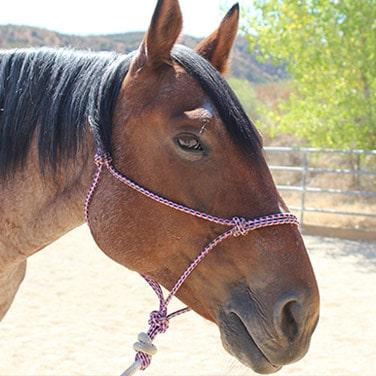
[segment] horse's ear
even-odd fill
[[[178,0],[158,0],[149,28],[139,49],[139,53],[132,65],[134,69],[138,70],[144,66],[147,65],[154,68],[157,68],[165,64],[171,65],[171,51],[179,36],[182,30],[182,16]]]
[[[238,31],[239,15],[239,4],[235,4],[228,12],[222,21],[218,29],[215,31],[208,37],[199,43],[195,50],[199,54],[211,62],[211,63],[220,73],[225,73],[228,65],[230,53]]]

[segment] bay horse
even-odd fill
[[[147,32],[137,52],[127,55],[41,48],[0,51],[0,319],[7,312],[25,275],[27,258],[84,222],[82,207],[96,169],[93,160],[95,154],[109,158],[96,160],[99,169],[112,166],[143,186],[196,213],[209,213],[221,218],[255,218],[289,211],[277,190],[263,155],[261,137],[223,78],[238,28],[239,8],[236,4],[227,14],[217,29],[193,50],[175,45],[182,29],[182,17],[178,0],[159,0]],[[236,223],[237,234],[218,244],[177,291],[177,297],[203,317],[217,324],[224,348],[258,373],[272,373],[305,355],[319,316],[319,294],[314,274],[299,230],[295,224],[262,227],[248,233],[241,221]],[[184,214],[128,188],[107,169],[102,169],[101,176],[95,183],[87,204],[89,226],[96,243],[113,260],[159,283],[170,290],[201,248],[224,232],[223,224]]]

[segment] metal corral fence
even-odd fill
[[[311,159],[313,155],[326,155],[327,157],[335,155],[347,155],[353,158],[362,158],[372,156],[376,157],[376,150],[347,150],[335,149],[313,148],[273,147],[265,147],[266,154],[270,158],[276,153],[286,156],[299,154],[300,165],[285,165],[273,164],[269,165],[271,171],[293,172],[301,174],[300,183],[292,185],[276,185],[280,191],[300,192],[300,206],[289,206],[292,210],[300,213],[300,220],[303,231],[312,226],[305,226],[305,213],[324,213],[333,214],[341,216],[348,216],[370,218],[376,219],[376,213],[371,210],[362,212],[337,210],[331,207],[315,207],[307,206],[306,201],[306,197],[308,193],[321,193],[333,195],[340,195],[351,196],[361,198],[370,198],[376,202],[376,191],[362,190],[350,190],[330,188],[322,188],[310,186],[309,177],[313,174],[328,173],[341,176],[346,175],[350,175],[357,179],[362,176],[372,179],[376,178],[376,172],[368,169],[356,168],[333,168],[315,167],[311,166]],[[376,240],[376,229],[373,229],[372,234],[367,240]],[[357,236],[353,234],[349,238],[362,239],[362,234]],[[326,236],[332,233],[327,233]]]

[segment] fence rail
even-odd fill
[[[318,148],[307,148],[301,147],[303,148],[295,147],[265,147],[264,149],[268,151],[277,152],[291,152],[314,153],[329,153],[346,154],[369,155],[376,155],[376,150],[354,149],[340,149]]]
[[[271,165],[269,166],[272,171],[281,171],[301,173],[301,178],[300,185],[289,186],[287,185],[277,185],[277,188],[282,191],[291,191],[300,193],[300,206],[290,206],[292,210],[300,212],[300,221],[302,226],[304,226],[304,215],[306,212],[311,213],[323,213],[334,214],[344,216],[352,216],[372,218],[376,218],[376,213],[368,212],[358,212],[338,210],[334,208],[321,208],[310,207],[306,205],[307,193],[313,193],[338,194],[356,197],[376,197],[376,191],[349,190],[329,188],[310,187],[308,177],[310,173],[328,173],[340,175],[351,175],[355,177],[366,176],[371,178],[376,177],[376,172],[365,169],[354,169],[314,167],[310,167],[310,155],[314,153],[329,154],[338,154],[362,156],[376,156],[376,150],[352,150],[313,148],[272,147],[265,147],[266,153],[270,155],[276,153],[288,154],[297,153],[301,154],[301,163],[299,166],[277,165]]]
[[[316,168],[308,167],[307,172],[329,173],[346,174],[355,175],[353,174],[359,175],[363,175],[376,177],[376,173],[366,170],[358,170],[344,169],[322,168]],[[304,167],[289,166],[273,166],[273,169],[276,170],[283,171],[302,172],[304,171]]]

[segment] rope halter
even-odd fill
[[[159,309],[151,312],[148,323],[149,327],[147,333],[139,333],[138,340],[133,347],[136,352],[135,362],[120,376],[131,376],[139,370],[144,370],[150,365],[152,356],[156,355],[157,349],[153,341],[158,334],[166,332],[169,326],[169,321],[173,318],[191,310],[187,307],[172,313],[168,314],[168,305],[181,286],[192,272],[207,255],[213,249],[221,242],[230,237],[246,236],[251,231],[260,228],[286,224],[298,225],[299,223],[295,215],[288,213],[279,213],[260,217],[252,219],[248,219],[241,217],[234,217],[231,219],[214,216],[190,208],[167,199],[139,185],[119,172],[114,166],[110,154],[106,153],[102,154],[96,154],[94,161],[97,167],[92,183],[88,191],[84,207],[86,221],[89,222],[89,207],[98,184],[104,167],[117,180],[147,197],[159,203],[179,211],[207,221],[219,224],[229,228],[209,243],[205,247],[190,264],[177,281],[165,299],[162,289],[158,282],[145,275],[142,276],[155,292],[159,300]]]

